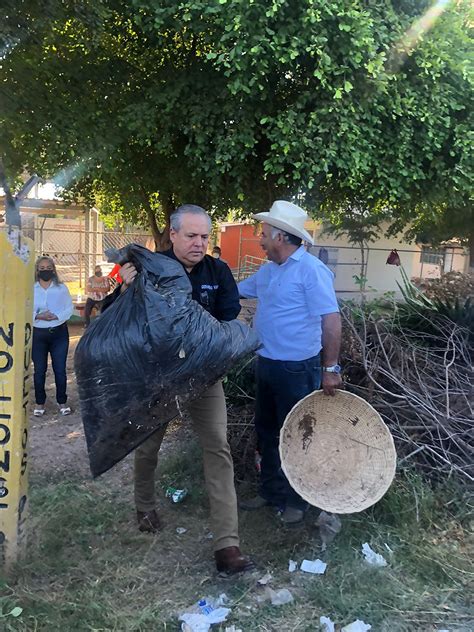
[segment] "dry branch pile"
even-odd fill
[[[409,330],[397,316],[397,309],[394,304],[394,312],[387,319],[366,309],[343,306],[344,334],[343,360],[348,388],[365,398],[380,412],[388,424],[396,441],[400,461],[414,458],[420,466],[432,475],[455,475],[466,482],[474,480],[473,455],[473,382],[472,351],[469,347],[469,332],[445,316],[421,309],[417,315],[419,324],[418,331]]]
[[[239,482],[245,481],[255,482],[257,473],[255,465],[255,452],[257,445],[256,435],[254,427],[254,409],[253,405],[241,406],[235,407],[230,405],[228,409],[228,440],[233,455],[235,479]]]
[[[254,357],[249,357],[236,366],[226,377],[224,381],[224,388],[228,406],[228,440],[233,455],[235,475],[238,482],[251,479],[250,473],[255,473],[255,462],[256,436],[254,428],[255,382],[255,370]]]
[[[474,281],[471,275],[462,273],[457,271],[451,271],[438,278],[430,279],[414,279],[413,281],[416,286],[421,289],[426,296],[430,299],[436,299],[444,301],[454,301],[457,299],[466,299],[469,297],[474,297]]]

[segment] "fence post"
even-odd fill
[[[85,212],[84,236],[85,254],[85,275],[84,279],[85,283],[85,286],[87,286],[87,281],[91,274],[91,213],[89,208]]]
[[[28,435],[28,405],[29,395],[33,305],[34,244],[32,240],[23,238],[19,227],[13,227],[0,231],[0,341],[0,569],[8,574],[24,552],[26,541],[26,520],[28,508],[28,455],[27,451]]]
[[[241,263],[242,240],[242,225],[240,225],[239,234],[239,239],[238,254],[237,258],[238,268],[240,270],[242,264]],[[239,273],[239,277],[240,279],[240,275]]]

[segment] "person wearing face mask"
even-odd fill
[[[35,270],[33,329],[32,356],[34,367],[35,406],[34,411],[35,416],[44,416],[46,399],[45,382],[49,353],[51,357],[56,387],[56,399],[61,416],[71,414],[71,409],[67,404],[67,389],[66,362],[69,344],[69,337],[67,321],[71,316],[73,311],[73,303],[68,289],[59,279],[54,262],[50,257],[44,256],[37,260]]]
[[[104,299],[110,291],[111,287],[111,282],[109,276],[103,277],[101,266],[97,264],[94,275],[89,278],[86,287],[87,299],[84,311],[85,327],[89,327],[91,312],[94,307],[100,311],[102,308]]]

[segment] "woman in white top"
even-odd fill
[[[56,397],[60,414],[67,415],[71,413],[71,409],[67,404],[67,393],[66,362],[69,344],[69,337],[67,322],[73,311],[72,301],[68,288],[59,280],[54,261],[50,257],[42,256],[36,262],[35,274],[32,357],[34,365],[34,381],[36,405],[34,409],[34,416],[42,416],[45,411],[44,407],[46,399],[45,382],[48,360],[48,354],[50,354],[55,377],[56,391]]]

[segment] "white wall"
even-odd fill
[[[406,249],[408,245],[393,239],[388,240],[383,238],[371,244],[372,249],[365,253],[367,264],[367,282],[366,289],[378,294],[390,291],[399,292],[397,281],[401,282],[400,269],[396,266],[386,264],[387,258],[392,248],[396,248],[407,273],[410,277],[412,264],[413,254],[399,251]],[[340,294],[349,296],[360,291],[353,277],[361,275],[361,252],[357,247],[353,247],[344,239],[338,239],[328,236],[321,237],[318,233],[315,238],[316,246],[310,251],[317,256],[320,246],[337,249],[337,265],[329,266],[335,274],[335,289]],[[384,250],[376,250],[377,247]]]
[[[424,263],[422,268],[420,261],[421,247],[415,244],[411,244],[404,240],[402,235],[398,235],[391,238],[381,237],[369,245],[369,252],[365,254],[367,261],[367,289],[376,295],[389,291],[401,295],[397,283],[402,283],[400,268],[386,263],[388,255],[393,248],[399,252],[401,263],[409,278],[420,277],[422,272],[423,278],[435,278],[440,276],[440,267]],[[361,256],[360,249],[351,245],[345,237],[337,239],[328,235],[321,235],[322,229],[320,225],[313,223],[308,223],[307,228],[314,236],[315,246],[309,250],[317,256],[321,245],[329,250],[330,260],[336,253],[331,252],[331,248],[337,249],[337,266],[328,265],[335,273],[335,289],[341,297],[350,297],[359,293],[359,288],[354,279],[354,275],[360,276],[360,266]],[[451,269],[464,272],[467,258],[462,248],[455,248],[451,258],[449,249],[445,266],[447,272]]]

